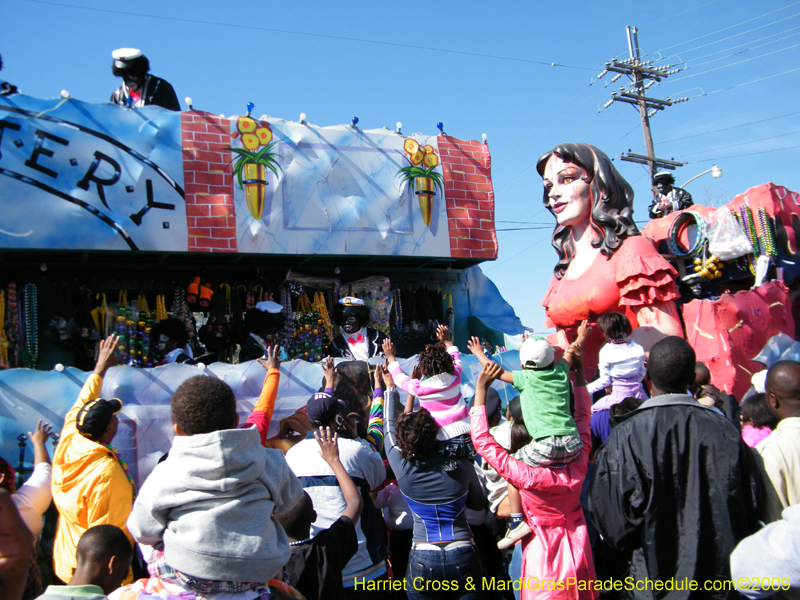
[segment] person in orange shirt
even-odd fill
[[[99,398],[104,377],[109,368],[119,363],[115,353],[119,337],[113,335],[100,342],[98,358],[94,371],[86,381],[75,404],[66,415],[59,442],[54,455],[52,469],[52,486],[53,500],[60,514],[54,545],[54,572],[64,582],[70,581],[77,565],[76,552],[78,541],[85,531],[96,525],[109,524],[119,527],[133,542],[125,524],[131,512],[135,491],[133,480],[126,473],[115,450],[110,445],[118,430],[118,416],[123,404],[118,398],[107,400]]]

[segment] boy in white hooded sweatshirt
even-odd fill
[[[237,428],[238,420],[234,395],[229,386],[215,377],[197,376],[186,380],[175,392],[171,401],[175,436],[168,458],[154,469],[141,488],[128,521],[128,529],[138,542],[156,547],[149,565],[150,574],[166,582],[200,592],[241,592],[261,586],[276,576],[291,555],[287,535],[271,516],[292,509],[302,495],[302,485],[290,470],[281,451],[263,448],[257,427]]]

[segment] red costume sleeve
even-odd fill
[[[631,307],[648,306],[658,303],[676,300],[680,298],[674,279],[678,274],[674,268],[659,254],[653,244],[643,236],[635,236],[626,240],[626,244],[631,246],[616,263],[616,280],[620,290],[620,306],[626,305]]]

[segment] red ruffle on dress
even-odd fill
[[[609,257],[599,254],[585,274],[571,281],[566,275],[559,280],[554,276],[541,304],[546,308],[547,324],[565,332],[569,341],[575,340],[577,327],[584,318],[594,325],[599,316],[607,312],[620,312],[626,315],[635,329],[639,325],[634,311],[640,307],[677,300],[680,296],[674,279],[679,274],[658,252],[653,244],[642,235],[625,238],[620,248]],[[596,327],[584,345],[586,353],[586,368],[596,369],[598,352],[605,340]]]

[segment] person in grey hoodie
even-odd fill
[[[252,589],[272,579],[290,558],[290,546],[285,532],[271,516],[290,510],[300,499],[303,489],[279,450],[263,448],[257,427],[247,426],[239,430],[234,394],[229,386],[215,377],[201,375],[188,379],[178,387],[170,401],[175,437],[167,459],[156,467],[141,488],[128,521],[128,529],[137,541],[155,548],[149,564],[150,574],[166,582],[201,592],[236,592]]]

